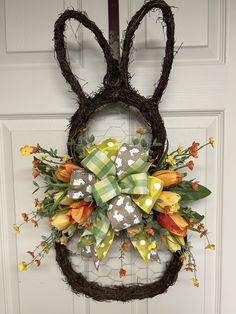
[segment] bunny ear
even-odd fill
[[[167,38],[165,50],[165,55],[162,66],[162,70],[160,78],[157,86],[152,97],[153,100],[158,104],[166,87],[168,82],[169,75],[171,70],[174,54],[174,35],[175,27],[173,15],[171,9],[165,1],[161,0],[154,0],[148,2],[142,6],[140,10],[134,15],[129,23],[127,28],[126,33],[123,44],[123,51],[120,66],[122,77],[123,82],[128,89],[129,85],[129,78],[130,76],[128,72],[129,55],[133,44],[133,40],[134,34],[143,19],[147,13],[156,8],[161,10],[163,15],[163,20],[166,25],[166,30]]]
[[[107,68],[106,81],[112,81],[114,76],[114,71],[117,67],[117,63],[112,56],[110,47],[108,44],[101,31],[94,22],[89,19],[86,15],[81,12],[73,10],[66,10],[57,20],[55,23],[54,34],[55,50],[56,54],[62,73],[66,80],[70,85],[72,89],[77,95],[81,104],[85,103],[87,101],[88,97],[83,90],[77,78],[72,71],[69,61],[67,58],[66,48],[66,44],[64,38],[64,34],[66,23],[66,21],[72,19],[76,20],[95,34],[95,36],[99,44],[103,51],[107,64]]]

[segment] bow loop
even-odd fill
[[[116,175],[116,168],[114,164],[111,159],[107,157],[106,153],[97,149],[95,149],[83,159],[81,163],[83,167],[89,170],[94,174],[100,179],[102,179],[108,176],[115,175]]]
[[[149,152],[140,147],[134,145],[124,144],[119,147],[118,142],[114,139],[110,138],[97,145],[94,145],[87,149],[88,155],[83,159],[81,163],[84,168],[82,172],[78,171],[72,174],[72,190],[69,190],[68,195],[72,195],[74,199],[78,196],[86,195],[89,190],[98,206],[104,208],[104,203],[108,203],[108,210],[107,214],[113,230],[119,231],[140,223],[142,220],[141,209],[147,213],[151,211],[163,187],[162,181],[154,177],[148,176],[147,172],[150,166],[150,162],[148,162]],[[91,183],[86,187],[89,178]],[[80,173],[83,177],[79,177]],[[82,180],[84,184],[81,186]]]
[[[145,173],[135,173],[137,174],[128,175],[118,182],[121,188],[121,192],[126,194],[130,194],[143,195],[148,194],[148,187],[147,174]]]
[[[95,183],[92,187],[92,192],[95,200],[98,205],[102,203],[106,203],[110,200],[117,196],[117,195],[121,194],[121,189],[117,180],[115,176],[108,176],[108,177],[102,180]]]

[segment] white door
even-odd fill
[[[0,314],[38,314],[42,313],[75,314],[122,313],[147,314],[161,313],[188,314],[236,314],[235,287],[235,230],[236,212],[234,207],[235,180],[235,131],[236,103],[235,99],[236,47],[235,33],[236,25],[236,0],[170,0],[176,18],[176,50],[183,43],[176,56],[168,87],[162,100],[161,109],[172,145],[186,145],[195,140],[205,143],[212,134],[216,139],[215,149],[203,152],[196,163],[196,173],[201,182],[209,187],[214,194],[205,201],[199,202],[199,209],[205,213],[207,226],[211,232],[210,236],[217,249],[214,253],[204,250],[204,244],[193,239],[198,266],[199,288],[194,288],[187,273],[181,270],[177,283],[164,295],[148,300],[125,303],[96,303],[87,298],[74,296],[63,281],[52,251],[39,269],[32,268],[25,273],[18,274],[17,263],[25,258],[25,253],[40,239],[40,235],[47,232],[47,222],[34,231],[29,225],[17,239],[12,231],[12,224],[19,221],[21,212],[32,209],[33,203],[30,160],[20,156],[19,147],[25,144],[39,144],[65,150],[67,121],[77,107],[76,98],[64,81],[53,55],[53,24],[61,11],[71,7],[84,10],[104,32],[107,39],[108,21],[107,0],[94,1],[72,0],[0,0],[0,271]],[[157,13],[151,13],[143,22],[136,34],[131,72],[135,74],[132,79],[133,84],[143,95],[151,95],[159,74],[164,44],[161,23]],[[67,32],[71,62],[75,71],[84,82],[86,91],[95,91],[102,81],[105,70],[105,65],[102,54],[92,35],[86,30],[72,23]],[[92,121],[91,128],[99,139],[109,136],[115,136],[122,141],[129,140],[141,123],[137,116],[119,107],[115,106],[106,109]],[[126,28],[127,22],[144,1],[140,0],[120,0],[120,17],[121,31]]]

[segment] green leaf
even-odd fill
[[[90,143],[92,143],[96,140],[95,139],[94,135],[91,135],[88,139],[89,144]]]
[[[138,145],[140,143],[140,139],[136,137],[132,138],[132,141],[133,145]]]
[[[143,138],[141,138],[141,146],[145,149],[149,148],[148,147],[148,144],[146,140]]]
[[[161,156],[160,157],[155,169],[152,169],[153,172],[159,169],[159,168],[165,160],[167,155],[168,155],[169,146],[169,142],[167,139],[166,143],[166,147]]]
[[[88,196],[84,198],[84,201],[87,202],[92,202],[93,200],[92,196]]]
[[[38,187],[39,187],[39,184],[35,181],[33,181],[33,184]]]
[[[178,213],[187,220],[193,222],[195,224],[199,223],[204,219],[204,215],[201,215],[195,211],[194,211],[190,209],[192,208],[188,207],[183,208],[183,207],[178,210]]]
[[[192,201],[201,199],[206,197],[210,195],[211,193],[211,191],[202,185],[199,184],[199,187],[197,191],[192,188],[191,185],[191,181],[182,181],[182,183],[181,183],[175,187],[168,189],[168,190],[176,193],[180,195],[182,200],[187,200]]]
[[[81,140],[83,145],[86,146],[87,146],[87,141],[83,136]]]
[[[152,144],[152,146],[154,146],[158,147],[162,146],[162,143],[158,142],[156,138],[155,138]]]
[[[78,146],[76,146],[75,151],[80,154],[84,153],[84,149],[82,147]]]
[[[169,231],[166,229],[162,228],[159,230],[159,234],[162,235],[166,236],[170,235]]]

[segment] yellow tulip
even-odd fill
[[[18,266],[18,270],[21,272],[23,272],[27,270],[27,263],[23,261],[24,262],[19,263]]]
[[[60,202],[61,205],[68,205],[68,206],[72,204],[74,201],[75,200],[69,199],[69,198],[65,196]],[[55,194],[54,197],[53,196],[55,202],[60,198],[63,193],[64,192],[59,192]]]
[[[68,213],[62,212],[64,213],[58,213],[52,217],[52,220],[51,225],[57,229],[61,231],[67,228],[70,224],[70,220],[67,214]]]
[[[163,170],[155,172],[152,176],[153,176],[162,180],[164,184],[164,188],[168,188],[173,187],[177,185],[182,182],[182,178],[184,177],[184,173],[176,172],[177,171],[164,170]]]
[[[175,252],[181,250],[181,246],[185,245],[184,238],[180,236],[174,236],[170,235],[164,236],[166,235],[161,235],[160,237],[162,242],[171,252]]]
[[[180,208],[179,201],[181,200],[181,196],[178,194],[173,192],[167,191],[163,191],[160,195],[156,203],[155,204],[153,209],[158,211],[159,212],[163,213],[172,214],[176,212]]]

